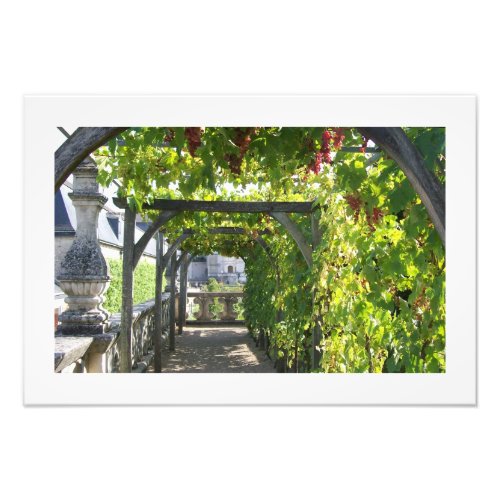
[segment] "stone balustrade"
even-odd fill
[[[233,307],[240,301],[243,296],[243,292],[188,292],[187,295],[188,304],[187,311],[193,314],[196,322],[237,322],[238,313]],[[216,298],[221,307],[222,311],[216,315],[213,311],[214,307],[210,307],[216,303]],[[194,303],[199,306],[198,311],[194,312]]]
[[[106,333],[99,335],[78,335],[72,336],[60,334],[56,334],[55,341],[55,372],[63,373],[119,372],[119,357],[117,341],[120,330],[120,313],[111,316],[109,329]],[[148,364],[153,353],[153,340],[155,328],[154,309],[154,299],[144,303],[135,305],[133,309],[133,320],[131,345],[132,349],[132,365],[134,373],[144,371]],[[164,329],[168,329],[169,294],[165,292],[162,296],[162,324]]]

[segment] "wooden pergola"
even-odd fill
[[[401,127],[356,127],[367,138],[372,140],[377,146],[389,154],[405,174],[425,206],[442,242],[445,246],[445,188],[436,177],[425,165],[424,159],[406,135]],[[91,153],[111,139],[127,129],[127,127],[80,127],[55,151],[55,191],[57,191],[74,169]]]
[[[298,227],[288,215],[290,213],[312,213],[312,203],[282,202],[199,202],[179,200],[157,200],[150,206],[144,207],[159,210],[160,214],[143,235],[138,242],[134,245],[135,214],[126,204],[126,200],[115,200],[118,206],[125,208],[124,254],[123,262],[124,268],[122,302],[122,331],[120,343],[121,363],[121,371],[129,373],[131,366],[131,352],[130,339],[132,323],[132,300],[133,272],[148,242],[165,223],[182,211],[231,212],[267,213],[281,223],[297,243],[308,265],[312,265],[312,247],[318,242],[320,237],[316,218],[312,217],[313,245],[310,245]],[[445,246],[445,188],[431,171],[426,168],[423,158],[400,127],[357,127],[360,132],[388,154],[402,170],[423,202],[444,246]],[[79,127],[55,153],[55,187],[56,191],[80,163],[99,147],[125,130],[125,127]],[[316,335],[313,344],[313,360],[316,353],[314,347],[317,340]],[[317,333],[320,328],[314,328]]]
[[[131,348],[133,297],[133,273],[148,242],[161,228],[165,223],[182,212],[265,213],[279,222],[295,241],[303,256],[308,267],[312,267],[312,253],[320,238],[318,218],[314,216],[315,206],[313,201],[303,202],[278,202],[202,201],[157,199],[151,204],[144,204],[145,209],[161,211],[158,216],[138,242],[134,243],[136,212],[129,207],[126,199],[114,198],[115,205],[125,210],[123,254],[123,267],[121,329],[119,340],[120,362],[120,372],[130,372],[132,355]],[[157,237],[156,282],[155,293],[155,372],[161,372],[161,334],[163,329],[161,312],[162,302],[162,276],[168,264],[170,264],[169,344],[169,350],[175,350],[175,280],[179,266],[183,265],[181,284],[181,302],[179,308],[181,314],[185,309],[185,295],[183,282],[187,279],[187,265],[189,256],[185,251],[178,259],[176,254],[182,243],[197,232],[188,228],[172,243],[164,254],[163,237]],[[291,213],[309,214],[311,218],[313,241],[309,243],[297,224],[289,217]],[[240,235],[245,234],[244,228],[230,227],[208,228],[209,234],[217,234]],[[254,240],[264,248],[266,255],[270,256],[269,249],[262,236],[266,231],[260,231]],[[319,327],[314,329],[312,347],[314,361],[316,348],[319,343]]]

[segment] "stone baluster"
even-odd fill
[[[237,318],[237,313],[234,309],[234,305],[237,303],[238,299],[235,297],[225,297],[223,298],[224,302],[224,308],[223,315],[221,319],[227,321],[233,321]]]
[[[194,302],[200,306],[198,311],[195,315],[197,321],[209,321],[212,319],[210,314],[209,307],[213,301],[212,297],[204,296],[198,296],[200,297],[195,297]]]
[[[191,319],[191,317],[194,317],[193,308],[194,304],[194,300],[192,297],[188,297],[187,300],[187,304],[186,319]]]
[[[68,309],[60,315],[61,324],[58,329],[58,334],[67,335],[81,335],[102,336],[95,346],[91,346],[90,354],[105,350],[109,347],[109,342],[105,341],[105,333],[109,327],[108,319],[110,314],[101,306],[104,300],[103,295],[109,285],[110,279],[108,272],[108,267],[100,248],[97,235],[98,216],[107,199],[100,191],[96,180],[97,168],[89,158],[81,163],[73,173],[73,192],[69,195],[75,208],[77,223],[75,238],[61,265],[61,270],[57,278],[63,291],[67,296],[65,301],[68,305]],[[102,360],[90,359],[91,371],[104,371]]]

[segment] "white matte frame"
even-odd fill
[[[29,405],[128,405],[132,404],[175,405],[213,404],[305,405],[476,405],[476,96],[345,96],[319,95],[183,96],[88,96],[25,96],[24,111],[24,404]],[[57,126],[72,128],[83,126],[238,126],[243,125],[276,126],[446,126],[446,291],[446,374],[238,374],[54,374],[53,300],[54,260],[54,153],[63,141]]]

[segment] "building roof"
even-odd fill
[[[123,248],[123,220],[122,211],[118,209],[108,200],[103,210],[100,211],[98,222],[98,238],[101,243],[122,248]],[[55,195],[55,237],[68,236],[75,236],[76,222],[76,214],[75,209],[68,195],[71,192],[70,183],[65,183]],[[135,239],[136,242],[140,239],[149,225],[149,223],[142,221],[136,222]],[[154,257],[156,253],[155,238],[151,238],[143,253]]]
[[[69,214],[61,191],[62,190],[58,190],[55,195],[55,235],[70,236],[75,236],[75,231],[74,227],[76,226],[75,222],[70,220]]]

